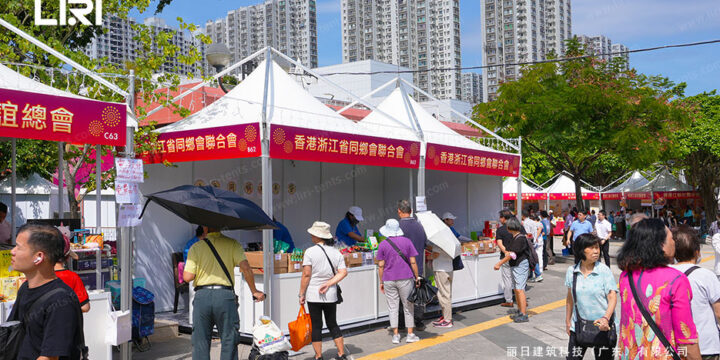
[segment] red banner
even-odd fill
[[[417,168],[419,164],[419,142],[392,139],[293,127],[277,125],[271,125],[271,131],[270,154],[271,158],[309,161],[339,163],[390,167]]]
[[[487,175],[517,177],[519,165],[520,157],[516,155],[477,150],[434,144],[428,144],[426,164],[426,169],[482,174]]]
[[[521,195],[522,200],[534,201],[535,200],[547,200],[547,194],[545,193],[522,193],[522,197]],[[517,198],[517,193],[504,193],[503,196],[503,200],[516,200]]]
[[[576,194],[574,193],[550,193],[550,200],[576,200]],[[582,196],[584,200],[599,200],[600,198],[599,193],[582,193]]]
[[[603,193],[602,196],[603,200],[620,200],[623,198],[622,193]]]
[[[663,198],[668,200],[673,199],[697,199],[701,198],[699,193],[695,191],[672,191],[668,192],[654,192],[653,195],[656,201]]]
[[[650,200],[650,192],[628,192],[626,193],[603,193],[602,196],[603,200],[620,200],[625,199],[640,200]]]
[[[126,130],[126,104],[105,102],[5,89],[0,88],[0,134],[4,137],[59,141],[80,144],[96,144],[116,146],[125,146]]]
[[[166,160],[171,162],[199,161],[251,157],[256,157],[261,154],[259,128],[257,123],[192,130],[161,133],[158,138],[158,152],[143,154],[144,163],[161,163]]]

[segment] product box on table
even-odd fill
[[[352,253],[344,254],[345,261],[346,267],[353,267],[362,266],[363,262],[362,253],[354,252]]]
[[[288,271],[289,273],[302,272],[303,268],[302,263],[302,261],[291,261],[289,266]]]
[[[258,274],[262,274],[263,262],[263,251],[247,251],[245,255],[251,268],[253,268],[253,273]],[[277,254],[273,254],[274,264],[274,273],[278,274],[285,273],[289,272],[290,258],[290,254],[284,253]],[[259,269],[261,271],[255,271],[255,269]]]
[[[369,265],[373,265],[374,263],[374,256],[372,251],[370,252],[365,252],[361,253],[362,255],[362,265],[364,266]]]

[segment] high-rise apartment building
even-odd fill
[[[120,66],[137,58],[141,45],[135,38],[138,34],[133,27],[137,22],[131,18],[124,19],[113,15],[105,17],[102,27],[108,30],[103,34],[94,38],[91,43],[87,45],[85,52],[89,57],[97,59],[106,57],[110,63]],[[172,32],[171,43],[179,47],[178,54],[189,54],[191,49],[197,48],[204,54],[204,44],[188,32],[174,29],[168,26],[163,19],[155,17],[144,19],[144,25],[148,26],[154,32]],[[204,60],[204,55],[203,60],[190,65],[182,63],[177,56],[169,57],[160,70],[162,72],[182,74],[191,74],[195,76],[201,76]],[[158,48],[152,48],[152,52],[158,52]]]
[[[504,82],[516,80],[520,75],[521,66],[516,64],[544,60],[551,54],[562,56],[565,50],[565,40],[571,38],[571,9],[570,0],[481,0],[481,27],[484,43],[482,55],[483,66],[491,66],[483,70],[483,101],[491,101],[496,98],[499,85]]]
[[[402,66],[417,71],[414,75],[414,82],[417,86],[440,99],[461,99],[461,71],[453,69],[461,67],[459,0],[342,0],[343,63],[370,59]]]
[[[462,100],[472,104],[476,104],[483,101],[482,94],[482,75],[478,73],[470,72],[462,73]]]
[[[629,57],[627,53],[621,54],[615,54],[625,52],[629,51],[625,45],[617,43],[613,43],[610,39],[603,35],[593,36],[581,35],[577,35],[577,37],[580,42],[585,47],[586,53],[590,54],[599,55],[599,58],[606,61],[619,57],[624,59],[624,70],[629,69]]]
[[[229,49],[231,53],[231,64],[239,61],[266,46],[270,46],[294,59],[299,59],[302,64],[313,68],[318,66],[316,6],[315,0],[266,0],[262,3],[244,7],[228,12],[226,17],[205,23],[205,33],[216,43],[224,43]]]

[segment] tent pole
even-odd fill
[[[96,234],[102,234],[101,220],[102,216],[101,190],[102,186],[101,181],[101,145],[97,143],[95,150],[96,172]],[[101,262],[102,252],[101,250],[96,252],[96,289],[104,289],[104,284],[102,284],[102,267],[100,266]]]
[[[63,194],[65,185],[64,178],[64,143],[59,141],[58,146],[58,219],[62,219],[64,210],[63,207]]]
[[[416,206],[414,205],[413,198],[414,200],[413,193],[413,173],[412,168],[408,168],[409,180],[409,195],[408,200],[411,204],[411,209],[415,210]]]
[[[121,237],[119,245],[120,246],[121,292],[121,311],[129,311],[131,307],[132,275],[132,235],[130,227],[121,227],[120,230]],[[128,106],[132,114],[135,110],[135,77],[134,70],[130,69],[128,93],[130,94],[127,98]],[[134,128],[128,126],[126,129],[126,145],[124,157],[130,159],[134,158]],[[120,360],[130,360],[132,357],[132,350],[129,343],[123,343],[120,347]]]
[[[272,68],[272,54],[268,46],[265,51],[265,56],[266,64],[263,94],[262,120],[261,127],[262,141],[261,146],[262,176],[262,207],[269,217],[273,218],[272,199],[272,166],[270,156],[270,136],[269,123],[267,115],[269,84]],[[266,299],[263,304],[264,314],[272,319],[272,306],[273,296],[271,295],[272,289],[272,278],[274,273],[273,248],[273,239],[272,230],[266,229],[262,231],[263,247],[263,290],[266,295]]]
[[[11,244],[15,242],[16,234],[17,236],[16,221],[16,201],[17,203],[16,194],[17,178],[16,171],[17,163],[16,165],[17,149],[17,142],[15,138],[12,138],[11,143],[11,182],[11,217],[10,221],[11,227]]]
[[[522,151],[521,153],[522,145],[522,139],[520,136],[518,139],[518,147],[517,147],[520,158],[518,167],[517,188],[517,202],[516,215],[521,221],[522,207],[522,188],[521,186],[523,181],[522,178]]]

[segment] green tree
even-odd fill
[[[540,154],[546,159],[554,172],[568,172],[576,185],[577,206],[582,207],[580,182],[603,157],[616,157],[630,168],[642,168],[656,161],[662,152],[670,147],[669,136],[683,124],[684,110],[670,101],[684,93],[684,84],[676,85],[664,77],[637,74],[635,70],[623,70],[623,62],[618,58],[608,63],[591,56],[554,63],[546,63],[526,66],[518,80],[501,84],[497,100],[477,105],[474,110],[474,116],[478,122],[509,137],[523,136],[523,157]],[[567,41],[567,58],[582,56],[585,52],[576,38]]]
[[[675,165],[684,169],[689,182],[699,190],[706,212],[707,220],[715,219],[718,209],[718,199],[716,190],[720,185],[720,97],[715,90],[683,99],[681,103],[690,110],[690,125],[674,133],[670,139],[677,145],[673,157],[678,161]]]
[[[153,91],[160,87],[169,87],[172,91],[177,90],[182,74],[191,78],[194,74],[160,73],[163,65],[174,58],[185,64],[191,64],[201,61],[202,55],[198,48],[192,47],[190,54],[181,54],[177,45],[173,43],[173,33],[168,31],[157,31],[142,24],[132,25],[141,45],[137,52],[136,60],[117,66],[104,59],[94,60],[85,55],[83,50],[93,37],[105,31],[99,26],[86,26],[79,24],[71,26],[34,26],[34,0],[11,0],[0,3],[0,13],[3,19],[80,64],[102,75],[122,89],[129,89],[128,73],[133,69],[136,75],[135,88],[141,91],[134,96],[142,99],[144,104],[160,102],[184,116],[189,115],[189,110],[178,104],[170,103],[165,92]],[[21,73],[49,85],[94,99],[106,101],[125,102],[126,99],[81,73],[68,71],[68,66],[58,59],[9,31],[0,31],[0,58],[9,63],[19,63],[38,66],[11,66]],[[72,217],[79,217],[78,206],[88,192],[95,190],[96,173],[85,179],[76,179],[77,172],[84,166],[94,167],[95,158],[90,156],[94,147],[66,144],[64,177]],[[32,140],[18,140],[18,173],[22,176],[35,171],[47,177],[54,172],[57,166],[57,147],[50,143]],[[134,9],[142,13],[150,6],[150,0],[105,0],[103,4],[104,15],[114,15],[125,19],[130,10]],[[157,136],[152,132],[154,123],[137,130],[135,135],[136,153],[141,153],[151,150],[155,145]],[[1,144],[0,152],[0,178],[7,175],[10,162],[9,144]],[[58,12],[58,2],[44,1],[43,6],[43,17],[55,17]],[[111,187],[114,183],[114,169],[100,174],[103,188]],[[178,18],[180,30],[192,33],[198,28]],[[117,153],[117,148],[102,146],[102,154]],[[147,112],[143,107],[135,110],[141,122]],[[207,36],[199,34],[198,38],[205,43],[211,42]],[[168,4],[173,0],[163,0],[162,7]],[[76,185],[82,190],[75,193]]]

